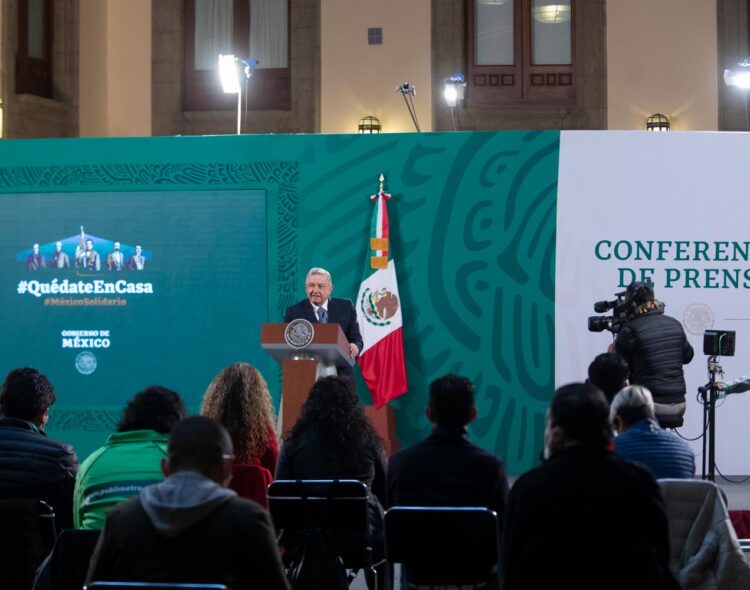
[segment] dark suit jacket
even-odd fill
[[[241,498],[233,498],[175,537],[166,537],[159,534],[142,507],[139,497],[135,497],[116,506],[109,511],[91,562],[87,580],[159,582],[216,583],[225,584],[233,590],[251,590],[255,589],[288,590],[269,514],[254,502]]]
[[[496,511],[501,520],[504,514],[508,493],[508,483],[503,461],[473,444],[467,439],[465,429],[435,427],[431,435],[421,442],[397,452],[391,457],[388,468],[387,502],[389,506],[481,506]]]
[[[361,353],[363,342],[359,328],[355,309],[351,301],[347,299],[330,297],[328,303],[328,323],[336,323],[340,325],[348,341],[356,345]],[[284,319],[287,323],[295,319],[305,319],[313,323],[318,323],[317,314],[308,298],[287,308]],[[349,378],[354,385],[354,373],[351,367],[339,367],[338,372],[340,376]]]
[[[336,298],[330,297],[328,303],[328,323],[336,323],[340,325],[349,342],[355,344],[361,352],[363,343],[358,324],[355,308],[350,300],[342,298]],[[305,319],[313,323],[319,323],[314,309],[308,298],[287,308],[284,320],[286,323],[299,318]]]

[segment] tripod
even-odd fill
[[[707,364],[709,381],[705,386],[697,388],[703,403],[702,479],[715,480],[716,465],[715,460],[715,437],[716,429],[715,406],[720,390],[716,375],[724,375],[716,354],[708,357]]]

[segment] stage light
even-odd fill
[[[750,57],[748,57],[737,63],[733,68],[725,69],[723,75],[725,84],[744,89],[750,88]]]
[[[665,132],[670,130],[671,125],[668,117],[660,113],[657,113],[652,115],[647,118],[646,127],[647,131],[661,132]]]
[[[549,4],[545,5],[537,6],[532,7],[532,15],[533,19],[541,23],[548,24],[557,24],[567,22],[571,17],[571,6],[568,4]]]
[[[380,120],[373,116],[369,115],[359,120],[358,125],[358,132],[361,134],[366,134],[381,133],[382,126]]]
[[[234,55],[228,54],[229,55],[219,54],[218,62],[219,72],[223,92],[227,93],[236,94],[241,92],[239,61]]]
[[[244,76],[246,85],[245,92],[247,99],[247,82],[257,67],[259,62],[251,58],[244,59],[240,59],[231,54],[225,55],[219,53],[218,62],[219,73],[223,91],[229,93],[238,95],[237,112],[237,134],[241,134],[241,114],[242,92],[240,81],[242,76]]]
[[[464,75],[457,72],[448,77],[443,80],[443,92],[446,105],[453,108],[456,107],[459,101],[463,100],[464,96],[464,90],[466,86]]]

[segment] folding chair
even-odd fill
[[[79,590],[83,587],[89,567],[90,559],[93,554],[100,533],[99,529],[65,529],[58,536],[53,549],[37,571],[36,578],[34,582],[33,590]]]
[[[161,583],[139,582],[96,581],[84,587],[85,590],[231,590],[223,584],[204,584],[182,583]]]
[[[305,535],[319,530],[329,534],[337,554],[346,569],[355,572],[360,569],[368,571],[378,587],[376,566],[385,561],[373,562],[373,548],[368,519],[369,503],[369,492],[365,484],[358,480],[277,480],[268,487],[268,507],[276,529],[280,534],[281,543],[287,550],[292,550],[301,543]],[[350,575],[350,584],[354,576]]]
[[[412,507],[400,506],[389,509],[385,515],[386,558],[389,562],[402,564],[405,581],[411,586],[455,586],[494,587],[497,583],[499,560],[499,530],[497,514],[492,510],[476,507]]]
[[[38,567],[53,547],[56,537],[55,514],[51,506],[43,501],[34,499],[0,499],[0,570],[2,577],[2,586],[9,588],[31,588]]]

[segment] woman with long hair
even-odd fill
[[[211,418],[222,424],[230,434],[234,450],[233,483],[229,485],[241,495],[255,499],[252,494],[245,494],[242,489],[237,489],[234,484],[240,486],[241,471],[247,471],[249,465],[268,469],[270,479],[275,471],[278,454],[278,444],[275,432],[275,415],[271,397],[265,380],[258,370],[245,362],[237,362],[226,367],[216,376],[205,391],[201,407],[201,415]]]
[[[383,510],[386,488],[386,467],[383,443],[365,414],[349,380],[339,377],[325,377],[314,383],[301,409],[301,415],[290,432],[285,435],[276,470],[276,479],[357,479],[365,483],[370,491],[369,514],[370,531],[374,557],[376,561],[382,558],[384,551],[383,528]],[[379,568],[379,577],[385,573],[385,568]]]

